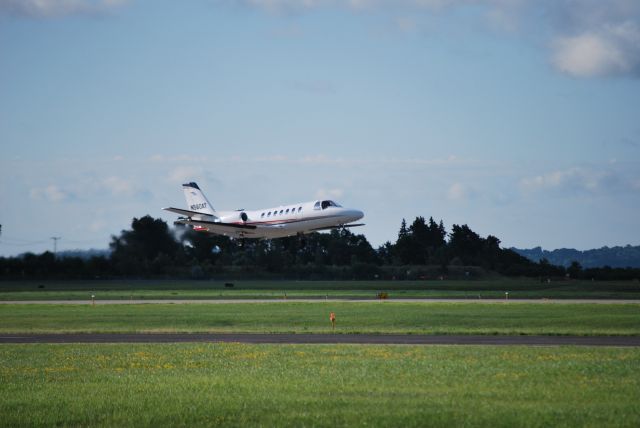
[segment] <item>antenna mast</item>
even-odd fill
[[[57,241],[63,238],[59,237],[52,237],[49,239],[53,240],[54,248],[54,256],[56,255],[57,251]]]

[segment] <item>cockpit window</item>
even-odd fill
[[[314,204],[314,210],[318,210],[321,209],[321,202],[319,201]]]
[[[341,206],[333,201],[329,200],[326,200],[321,202],[322,209],[325,209],[329,207],[341,207]]]

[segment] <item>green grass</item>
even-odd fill
[[[386,291],[393,298],[502,298],[508,290],[511,298],[595,298],[640,299],[640,282],[628,281],[554,281],[549,283],[526,279],[499,279],[501,280],[462,281],[234,281],[234,288],[226,288],[223,281],[27,281],[14,281],[0,282],[0,300],[88,300],[93,293],[100,299],[190,299],[283,298],[285,293],[290,298],[375,298],[378,291]]]
[[[0,332],[248,332],[264,332],[325,333],[331,331],[328,315],[332,310],[337,316],[337,333],[467,334],[618,335],[640,335],[640,304],[615,305],[597,304],[552,304],[414,303],[380,302],[322,302],[312,303],[292,302],[270,303],[107,305],[0,305]]]
[[[519,347],[296,345],[190,344],[104,344],[96,345],[0,345],[0,414],[3,426],[302,426],[437,426],[537,427],[590,426],[640,427],[640,349],[555,347],[549,348]]]

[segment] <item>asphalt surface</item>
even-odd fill
[[[437,299],[420,299],[416,298],[379,300],[375,299],[328,299],[318,298],[314,299],[300,298],[292,298],[288,299],[151,299],[119,300],[115,299],[95,300],[95,305],[130,304],[212,304],[263,303],[312,303],[335,302],[382,302],[437,303],[472,303],[539,304],[640,304],[640,300],[606,299],[490,299],[455,299],[451,298]],[[92,304],[91,300],[8,300],[4,301],[0,300],[0,304],[26,304],[81,305]]]
[[[81,334],[0,334],[0,344],[13,343],[166,343],[215,342],[289,344],[397,344],[420,345],[470,345],[533,346],[559,346],[563,345],[586,346],[640,347],[640,336],[512,336],[454,335],[387,335],[365,334],[222,334],[143,333],[99,334],[84,333]]]

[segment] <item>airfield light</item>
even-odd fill
[[[509,291],[505,292],[505,299],[508,300],[509,292],[507,292]]]

